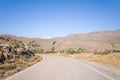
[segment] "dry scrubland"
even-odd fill
[[[20,72],[20,71],[25,69],[40,61],[40,60],[43,58],[37,55],[35,56],[30,59],[26,59],[12,60],[7,60],[5,63],[5,64],[0,65],[0,80],[3,80],[8,77],[18,72]]]
[[[0,38],[0,80],[3,80],[7,78],[8,77],[9,77],[14,74],[21,71],[40,61],[42,58],[41,56],[35,54],[32,49],[28,49],[29,46],[24,42],[19,40],[17,40],[14,38],[7,36],[1,35]]]
[[[74,58],[80,60],[84,60],[94,62],[102,63],[108,65],[110,65],[117,68],[120,68],[120,53],[111,53],[103,55],[90,53],[86,53],[76,54],[68,54],[62,53],[64,54],[60,53],[62,54],[56,54],[58,55],[68,57]]]
[[[0,44],[5,44],[18,47],[18,49],[19,49],[26,46],[30,48],[30,50],[34,52],[35,53],[50,54],[54,53],[56,55],[64,56],[73,58],[83,60],[100,63],[105,64],[107,64],[115,67],[120,69],[120,35],[120,30],[115,30],[117,31],[108,31],[98,32],[94,32],[83,34],[72,34],[65,37],[61,37],[49,39],[31,38],[20,37],[9,35],[1,35],[0,38]],[[0,80],[5,78],[26,68],[39,61],[39,59],[41,59],[41,57],[39,58],[36,57],[38,56],[34,56],[30,59],[24,59],[12,60],[12,59],[8,61],[6,59],[5,64],[0,64]],[[56,54],[59,53],[61,54]],[[5,55],[5,52],[4,53]],[[34,63],[31,63],[32,62]]]

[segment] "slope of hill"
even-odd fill
[[[94,32],[82,34],[72,34],[65,37],[61,37],[49,39],[44,41],[42,41],[41,45],[45,48],[49,49],[53,46],[52,43],[54,41],[56,41],[56,44],[54,45],[57,51],[58,50],[62,50],[70,48],[75,48],[79,49],[77,48],[87,49],[89,51],[100,51],[109,50],[118,49],[116,50],[120,49],[120,30],[115,30],[117,31],[108,31]]]
[[[117,31],[104,31],[98,32],[94,32],[83,34],[74,34],[67,36],[72,39],[74,39],[72,38],[79,40],[104,40],[102,41],[109,40],[120,40],[120,30],[115,30]]]
[[[71,48],[74,48],[79,49],[79,48],[88,50],[89,51],[97,51],[112,50],[119,50],[120,48],[120,30],[116,30],[114,31],[103,31],[95,32],[80,34],[73,34],[63,37],[59,37],[50,39],[34,38],[19,37],[15,37],[15,36],[13,37],[19,40],[21,40],[28,43],[28,42],[33,41],[34,41],[38,44],[39,44],[41,49],[46,51],[47,50],[51,50],[54,45],[55,50],[63,50]],[[53,42],[55,41],[55,43],[53,46]]]

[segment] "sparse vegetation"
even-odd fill
[[[113,50],[113,54],[115,51],[116,53],[120,53],[120,50],[116,49],[118,50]]]
[[[76,49],[78,48],[71,48],[64,51],[68,54],[75,54],[84,53],[88,52],[87,49],[81,48]]]
[[[112,53],[120,53],[120,50],[104,50],[103,52],[99,52],[95,51],[94,54],[104,55]]]
[[[95,51],[94,54],[105,55],[113,52],[111,51],[113,50],[104,50],[103,52],[99,52]]]
[[[25,47],[27,44],[27,48],[28,46],[32,52],[36,53],[49,54],[53,54],[58,53],[60,55],[68,57],[72,57],[72,58],[85,60],[89,61],[102,63],[107,64],[109,64],[120,68],[120,39],[119,37],[120,31],[113,31],[106,34],[105,32],[100,32],[90,33],[82,35],[81,34],[76,36],[77,35],[72,35],[72,37],[70,37],[70,36],[53,39],[39,39],[25,38],[25,42],[26,42],[24,45],[24,40],[20,39],[20,41],[16,40],[16,38],[14,38],[7,36],[0,36],[0,44],[5,44],[13,46],[15,46],[14,49],[16,53],[16,49],[19,49]],[[7,59],[0,59],[1,64],[0,65],[0,76],[4,78],[7,75],[11,75],[24,69],[29,66],[30,66],[34,63],[30,63],[35,61],[35,63],[40,60],[41,58],[41,56],[38,60],[37,56],[32,56],[31,58],[31,55],[24,55],[24,57],[18,53],[18,54],[14,56],[18,56],[19,59],[13,59],[13,58],[9,60],[6,55],[5,56],[1,58],[7,58]],[[114,34],[114,35],[109,36],[109,34]],[[1,61],[1,60],[4,62],[5,60],[5,64],[3,63]],[[115,34],[113,33],[115,32]],[[100,34],[102,35],[99,35]],[[98,37],[99,36],[101,37]]]
[[[105,55],[104,53],[104,55],[91,53],[87,53],[75,54],[67,54],[64,53],[60,54],[56,54],[58,55],[68,57],[74,58],[80,60],[84,60],[94,62],[102,63],[107,65],[108,64],[117,68],[120,68],[120,53],[110,53]]]
[[[12,75],[24,69],[25,69],[30,66],[38,62],[43,58],[39,57],[41,56],[35,55],[33,51],[27,48],[28,46],[24,42],[16,40],[16,39],[11,38],[7,36],[0,36],[0,80]],[[32,47],[39,46],[35,44],[31,46],[34,46]]]
[[[0,79],[3,79],[12,75],[16,73],[21,71],[22,70],[27,68],[28,67],[29,67],[34,64],[38,62],[42,59],[40,56],[35,56],[30,59],[26,59],[12,60],[9,61],[8,59],[5,64],[0,65]]]
[[[67,49],[66,52],[67,54],[71,54],[78,53],[78,51],[74,49],[70,48],[72,49]]]

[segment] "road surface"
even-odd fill
[[[41,55],[43,56],[43,60],[36,64],[28,68],[27,69],[20,72],[6,79],[9,80],[120,80],[120,77],[111,73],[107,71],[105,71],[90,65],[91,64],[85,63],[87,62],[80,61],[73,59],[65,57],[56,56],[48,55]]]

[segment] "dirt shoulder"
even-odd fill
[[[91,65],[95,67],[100,68],[103,70],[111,72],[117,75],[120,75],[120,53],[113,53],[106,55],[101,55],[89,53],[83,53],[79,54],[54,54],[60,56],[68,57],[83,61],[90,64]]]

